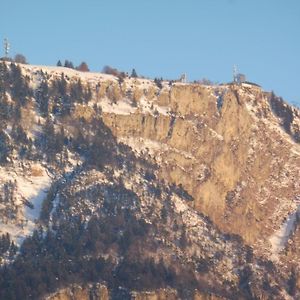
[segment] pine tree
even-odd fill
[[[21,104],[18,102],[15,107],[13,113],[14,119],[14,123],[19,123],[19,122],[21,119]]]
[[[54,125],[51,119],[49,118],[47,118],[45,123],[43,127],[43,143],[42,141],[44,151],[47,155],[49,160],[51,161],[54,159],[55,153],[56,142]]]
[[[12,98],[22,106],[26,105],[28,101],[28,99],[33,93],[31,89],[29,87],[27,80],[22,76],[21,67],[12,63],[10,66],[10,74],[9,79],[11,86],[11,94]]]
[[[62,64],[60,60],[59,59],[56,65],[59,67],[62,67]]]
[[[67,60],[66,59],[64,63],[64,67],[65,67],[69,68],[70,62]]]
[[[9,78],[9,73],[7,67],[5,63],[0,63],[0,97],[4,95],[5,95],[6,90],[9,86],[9,83],[7,79]]]
[[[162,84],[162,77],[161,79],[157,78],[156,79],[155,77],[154,82],[157,86],[158,88],[162,89],[163,85]]]
[[[90,101],[92,97],[92,92],[90,86],[88,86],[84,93],[84,99],[86,103]]]
[[[70,89],[70,97],[72,102],[77,102],[82,103],[83,101],[84,96],[83,93],[83,87],[80,79],[78,79],[78,81],[74,83],[71,84]]]
[[[12,150],[12,147],[6,134],[6,133],[1,130],[0,133],[0,164],[4,164],[7,163],[8,159],[11,154]]]
[[[58,91],[62,97],[63,96],[66,95],[67,89],[67,81],[66,81],[64,73],[61,74],[61,79],[57,81],[58,87]]]
[[[42,81],[40,85],[39,89],[37,93],[37,101],[39,105],[39,109],[43,117],[48,117],[49,109],[49,89],[47,81]]]
[[[12,128],[11,135],[12,136],[14,140],[17,145],[22,145],[20,144],[26,145],[28,142],[27,134],[26,133],[21,125],[16,125],[14,124]]]
[[[68,60],[65,60],[64,67],[65,67],[69,68],[74,69],[74,66],[72,62]]]
[[[132,78],[137,78],[138,76],[135,69],[133,67],[131,75]]]
[[[0,130],[6,128],[6,121],[8,120],[9,116],[9,105],[6,94],[1,95],[0,93]]]
[[[52,94],[53,100],[53,105],[52,112],[55,114],[61,114],[65,115],[70,113],[71,109],[71,99],[69,95],[67,93],[67,82],[63,73],[62,72],[61,78],[53,82],[51,96]]]
[[[288,280],[288,291],[291,296],[295,296],[297,288],[297,276],[296,271],[294,266],[291,271],[290,276]]]

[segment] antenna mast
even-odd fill
[[[238,74],[238,70],[236,65],[234,65],[233,68],[233,81],[235,82],[239,81],[237,80]]]
[[[10,46],[9,42],[7,38],[5,38],[4,41],[4,48],[5,58],[8,58],[9,50],[10,50]]]
[[[180,78],[180,82],[185,83],[187,83],[187,76],[185,72],[184,74],[182,74]]]

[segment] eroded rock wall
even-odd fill
[[[299,147],[294,145],[290,137],[280,126],[280,122],[273,113],[269,101],[269,95],[258,88],[235,86],[212,88],[196,85],[176,85],[167,90],[163,89],[157,97],[153,99],[153,103],[170,108],[171,113],[154,115],[149,113],[142,113],[138,110],[131,114],[126,115],[103,113],[104,121],[118,138],[140,151],[149,155],[159,163],[159,177],[169,182],[181,185],[195,198],[191,205],[208,216],[223,230],[241,235],[248,243],[253,244],[265,234],[271,234],[273,222],[278,217],[276,211],[281,210],[283,216],[293,209],[293,200],[299,191],[296,179],[300,171],[295,166],[300,165],[299,154]],[[222,107],[217,107],[217,94],[222,95]],[[284,185],[278,185],[281,180],[287,181]]]

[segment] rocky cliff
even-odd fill
[[[275,96],[255,86],[243,85],[234,85],[211,87],[195,85],[176,85],[157,91],[157,97],[147,101],[147,89],[139,100],[142,104],[149,101],[149,106],[168,107],[168,113],[143,113],[138,110],[133,113],[124,115],[106,112],[103,116],[105,122],[119,139],[143,155],[147,154],[158,162],[159,168],[158,173],[160,177],[168,182],[182,185],[195,199],[191,204],[197,210],[205,213],[223,230],[241,235],[249,244],[271,248],[268,239],[280,226],[289,215],[296,211],[300,188],[298,180],[300,173],[300,146],[296,137],[299,133],[299,112],[295,108],[289,107],[293,117],[289,125],[292,131],[287,131],[281,118],[274,112],[272,103],[276,101]]]

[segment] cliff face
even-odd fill
[[[161,90],[156,98],[152,100],[152,104],[169,108],[170,113],[166,115],[137,112],[126,115],[107,113],[103,116],[105,122],[119,139],[143,155],[151,155],[159,164],[159,177],[171,183],[181,184],[194,198],[192,206],[210,217],[222,230],[239,234],[251,245],[261,242],[268,248],[268,238],[281,224],[286,217],[296,209],[295,199],[300,192],[299,182],[300,146],[281,124],[281,119],[273,112],[269,94],[256,87],[242,86],[207,87],[192,85],[180,85]],[[298,112],[294,110],[292,128],[299,133],[299,121]]]

